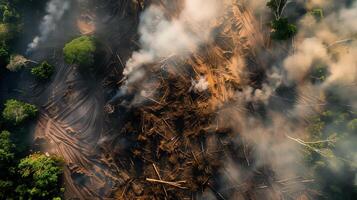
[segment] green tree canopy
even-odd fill
[[[269,0],[266,5],[269,7],[274,16],[274,18],[270,23],[272,30],[271,38],[277,40],[286,40],[291,38],[296,35],[297,31],[297,28],[295,24],[289,23],[289,21],[287,17],[283,17],[284,11],[284,10],[289,2],[290,1],[284,0]]]
[[[1,39],[0,42],[0,67],[3,67],[7,65],[9,61],[10,57],[9,52],[9,50],[6,44],[4,43],[6,42],[1,42]]]
[[[273,39],[278,40],[286,40],[296,35],[297,31],[297,27],[293,24],[289,23],[287,18],[278,18],[280,19],[275,19],[271,22],[271,26],[273,30],[271,36]]]
[[[15,145],[11,142],[10,137],[10,132],[6,131],[2,131],[0,134],[0,166],[5,163],[9,162],[10,160],[14,159],[14,153],[13,151],[15,147]],[[1,167],[0,168],[1,170]]]
[[[35,153],[21,160],[18,166],[18,171],[24,182],[18,186],[16,190],[21,199],[30,199],[37,200],[46,199],[46,200],[55,198],[61,195],[63,188],[61,188],[61,178],[63,173],[62,166],[62,161],[56,157],[52,157],[37,153]]]
[[[280,16],[282,13],[287,2],[287,0],[271,0],[267,2],[267,6],[271,9],[274,14],[276,18],[280,18]]]
[[[9,196],[13,194],[10,193],[12,192],[11,190],[14,184],[12,181],[8,180],[0,180],[0,199],[10,199]]]
[[[15,10],[16,4],[20,3],[19,1],[1,0],[0,1],[0,63],[1,67],[7,65],[10,59],[10,55],[11,53],[9,44],[18,34],[21,30],[22,29],[22,25],[20,21],[21,18],[19,13]]]
[[[15,10],[13,6],[11,6],[9,1],[1,1],[0,4],[0,8],[1,18],[2,16],[1,21],[7,23],[13,23],[18,21],[20,17],[19,13]]]
[[[7,41],[11,38],[11,34],[9,30],[9,26],[7,24],[1,23],[0,24],[0,65],[1,65],[0,67],[4,67],[8,64],[10,57],[9,48],[7,44]]]
[[[16,100],[12,99],[8,100],[7,100],[5,104],[5,108],[2,114],[5,120],[15,125],[16,125],[20,124],[26,120],[34,117],[37,115],[38,109],[33,105]]]
[[[9,29],[9,25],[4,23],[0,23],[0,40],[2,41],[6,41],[11,38],[10,32]]]
[[[6,131],[2,131],[0,134],[0,199],[6,199],[13,188],[14,183],[13,182],[10,177],[10,173],[13,169],[13,168],[12,164],[15,157],[14,150],[15,146],[10,139],[10,132]]]
[[[37,78],[41,80],[46,80],[50,78],[54,71],[54,67],[47,62],[45,61],[31,69],[31,74],[32,74]]]
[[[305,143],[306,147],[304,156],[308,167],[309,167],[309,174],[313,176],[317,184],[312,186],[312,189],[321,192],[326,199],[354,199],[357,193],[357,188],[355,184],[355,180],[356,164],[354,159],[357,151],[355,147],[355,136],[357,124],[357,115],[349,110],[343,111],[342,107],[334,108],[330,108],[309,119],[309,124],[307,127],[308,132],[310,133],[308,139],[309,143]]]
[[[70,64],[76,64],[80,66],[81,67],[90,67],[94,62],[94,54],[96,50],[95,42],[93,37],[87,36],[82,36],[78,38],[77,38],[66,44],[63,50],[64,54],[65,61]]]

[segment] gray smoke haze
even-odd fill
[[[240,136],[235,143],[239,145],[242,140],[254,149],[254,164],[247,170],[227,159],[226,171],[228,171],[228,177],[235,177],[233,181],[223,177],[223,184],[227,187],[231,185],[240,185],[247,181],[253,170],[262,166],[268,166],[273,171],[275,180],[297,177],[304,177],[308,172],[307,166],[304,165],[302,151],[305,147],[299,139],[309,134],[306,129],[306,119],[317,114],[326,104],[325,94],[332,88],[337,95],[351,104],[351,109],[355,111],[357,107],[357,15],[357,1],[348,7],[345,1],[319,0],[311,0],[303,1],[297,0],[296,3],[303,4],[308,11],[323,8],[324,16],[320,19],[308,12],[298,20],[298,34],[294,40],[287,57],[283,58],[276,53],[272,68],[266,72],[266,79],[259,89],[249,85],[243,86],[242,90],[237,92],[235,99],[219,112],[217,121],[224,127],[230,127]],[[285,99],[294,102],[292,108],[285,108],[281,105],[283,112],[277,112],[269,105],[276,95],[277,88],[283,85],[289,86],[296,85],[297,99]],[[325,81],[320,84],[312,84],[310,79],[311,71],[318,65],[327,66],[328,74]],[[342,139],[336,148],[343,156],[357,151],[350,141],[355,141],[355,137]],[[262,0],[258,1],[246,1],[246,6],[258,15],[265,11],[267,1]],[[248,102],[254,106],[264,105],[265,113],[265,118],[255,117],[245,109]],[[291,189],[292,193],[297,192],[303,188],[303,183],[297,183]],[[326,158],[337,171],[341,170],[336,163],[337,159]],[[338,126],[327,124],[329,130],[339,131]],[[284,197],[271,197],[265,199],[279,199]],[[257,56],[259,60],[266,60],[266,58]],[[356,163],[356,157],[350,161]],[[272,183],[274,188],[280,188]],[[261,19],[267,21],[269,19]]]
[[[356,43],[357,35],[357,20],[353,20],[357,18],[357,2],[350,7],[338,7],[340,9],[333,10],[324,17],[321,21],[317,21],[316,18],[308,14],[301,20],[299,28],[300,32],[296,39],[296,48],[295,52],[284,60],[283,65],[287,72],[289,80],[298,81],[302,81],[311,71],[316,66],[316,62],[320,62],[327,67],[330,74],[321,87],[321,91],[327,90],[331,87],[339,87],[337,91],[341,97],[346,99],[356,106],[356,95],[357,67],[357,57],[356,59],[357,47]],[[322,2],[322,6],[331,7],[326,1],[315,1],[308,2],[317,4]],[[338,6],[338,4],[331,3]]]
[[[62,18],[65,13],[70,7],[71,1],[69,0],[51,0],[51,1],[47,3],[46,10],[46,15],[44,16],[39,28],[40,32],[40,34],[33,39],[33,40],[28,46],[27,52],[30,52],[36,49],[37,49],[41,42],[42,42],[46,41],[51,33],[56,30],[57,26],[57,24]]]

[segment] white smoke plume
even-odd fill
[[[133,95],[135,92],[132,86],[139,83],[146,77],[146,70],[143,66],[155,63],[178,56],[182,58],[189,55],[194,52],[203,44],[210,41],[213,37],[213,29],[216,21],[223,13],[223,2],[219,0],[185,0],[181,12],[178,17],[173,18],[169,18],[162,7],[156,5],[152,5],[145,10],[141,16],[138,30],[140,35],[139,41],[141,49],[134,52],[131,57],[126,63],[123,73],[125,81],[116,94],[109,102],[113,102],[120,98],[129,94]]]
[[[217,0],[186,0],[184,3],[185,5],[178,18],[170,19],[166,18],[163,9],[154,5],[150,6],[141,16],[141,21],[139,27],[140,41],[141,49],[138,51],[133,53],[132,57],[127,62],[123,73],[126,77],[130,75],[139,68],[146,64],[152,63],[171,56],[177,55],[184,56],[194,51],[202,44],[210,40],[212,35],[213,22],[220,16],[221,1]]]
[[[326,46],[323,45],[321,41],[316,38],[306,38],[297,48],[295,53],[289,57],[284,60],[284,66],[288,73],[288,78],[289,80],[300,81],[304,78],[307,73],[309,73],[310,69],[314,63],[314,61],[319,60],[326,61],[327,59],[327,51]]]
[[[57,24],[62,18],[64,14],[70,7],[71,0],[52,0],[47,4],[46,9],[46,14],[43,18],[39,28],[40,30],[40,34],[33,39],[33,40],[28,46],[27,52],[30,52],[36,49],[37,49],[41,42],[42,42],[46,41],[51,33],[56,30],[57,26]]]
[[[200,80],[191,80],[191,86],[190,91],[194,91],[196,93],[201,93],[207,90],[208,90],[209,86],[209,84],[206,77],[204,76],[202,76],[198,79]]]

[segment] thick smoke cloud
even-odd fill
[[[47,5],[46,10],[46,14],[43,19],[41,23],[39,28],[40,30],[40,34],[33,39],[33,40],[28,46],[27,52],[30,52],[36,49],[40,44],[42,42],[46,41],[51,33],[56,30],[58,22],[60,21],[65,13],[70,7],[71,1],[69,0],[51,0]]]
[[[220,14],[221,4],[219,0],[188,0],[184,2],[184,8],[178,18],[169,19],[165,16],[164,12],[160,7],[153,5],[148,8],[141,16],[141,20],[139,29],[141,49],[133,54],[131,58],[127,62],[123,73],[126,76],[132,75],[133,72],[144,65],[156,62],[162,59],[172,56],[184,56],[196,50],[202,44],[210,40],[212,35],[213,22],[218,18]]]
[[[310,72],[311,67],[316,63],[313,62],[318,60],[323,61],[327,61],[327,51],[326,46],[323,45],[319,39],[315,38],[306,38],[296,49],[294,54],[284,60],[284,66],[288,74],[288,79],[296,81],[302,81],[306,74]]]
[[[304,164],[301,152],[305,147],[299,138],[305,138],[309,134],[306,129],[306,120],[315,115],[326,105],[325,94],[332,89],[341,98],[351,104],[351,108],[357,108],[357,20],[357,2],[349,4],[344,1],[316,0],[296,1],[296,3],[303,6],[309,11],[297,20],[299,33],[293,40],[293,45],[289,47],[289,51],[286,57],[281,58],[280,51],[272,52],[273,61],[269,60],[274,70],[267,70],[265,80],[259,89],[248,85],[242,88],[237,94],[234,102],[232,102],[219,112],[218,119],[222,126],[229,126],[240,135],[239,139],[248,143],[254,150],[254,165],[249,167],[254,169],[267,165],[273,172],[276,179],[288,179],[294,177],[304,176],[309,172]],[[276,90],[281,86],[289,87],[294,85],[297,98],[284,97],[283,101],[293,102],[293,108],[279,108],[284,112],[277,112],[272,108],[270,103],[277,97]],[[252,171],[244,169],[228,160],[226,168],[229,173],[228,177],[237,177],[235,181],[223,181],[223,185],[241,184],[247,181],[249,175]],[[326,80],[318,84],[311,83],[311,71],[318,66],[323,66],[327,68]],[[351,152],[355,152],[355,148],[345,144],[352,140],[348,137],[336,146],[341,155],[347,155]],[[261,14],[265,7],[266,1],[248,1],[247,6],[257,14]],[[264,106],[264,117],[257,117],[245,109],[247,104],[251,104],[255,107]],[[323,16],[314,15],[310,11],[322,8]],[[297,192],[302,188],[303,184],[297,183],[292,190]],[[332,124],[327,126],[339,132],[338,128]],[[262,55],[256,59],[267,60]],[[242,141],[236,141],[238,146]]]
[[[329,74],[321,89],[326,91],[332,87],[337,87],[336,92],[340,94],[339,96],[348,100],[356,106],[356,92],[357,68],[357,60],[356,56],[357,48],[356,41],[357,21],[353,19],[357,19],[357,2],[350,7],[340,6],[338,2],[332,5],[338,8],[329,12],[321,20],[317,20],[314,16],[308,14],[300,21],[299,34],[296,39],[296,48],[295,52],[284,60],[283,65],[287,72],[289,79],[295,81],[301,81],[304,77],[308,76],[312,69],[316,66],[317,62],[328,67]],[[331,7],[331,4],[327,4],[326,2],[320,6]],[[309,3],[318,3],[321,1],[309,1]]]
[[[223,2],[219,0],[187,0],[183,2],[183,8],[178,17],[168,17],[162,8],[156,5],[151,5],[142,13],[138,30],[140,35],[140,49],[132,54],[131,58],[126,62],[126,66],[123,72],[125,82],[119,89],[116,95],[112,98],[111,102],[115,101],[119,98],[135,93],[132,88],[132,86],[142,81],[146,75],[145,65],[149,65],[155,63],[159,63],[163,60],[171,59],[174,57],[184,57],[189,55],[194,52],[203,44],[210,41],[213,37],[212,31],[216,20],[221,16],[222,10]],[[145,90],[138,93],[145,93]]]

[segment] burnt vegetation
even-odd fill
[[[184,0],[106,0],[67,1],[53,0],[46,3],[57,8],[44,11],[45,3],[41,1],[21,1],[0,0],[0,77],[1,81],[0,154],[0,199],[166,199],[355,199],[357,195],[355,154],[357,150],[354,144],[357,127],[357,115],[350,102],[332,88],[318,95],[301,92],[306,88],[327,88],[326,83],[332,72],[323,58],[311,61],[313,66],[297,82],[286,79],[288,71],[284,71],[284,59],[295,53],[294,39],[299,33],[298,20],[308,13],[317,21],[323,20],[323,10],[284,0],[264,1],[262,14],[254,11],[249,3],[232,0],[224,0],[219,17],[209,22],[210,32],[185,18],[180,15],[187,12]],[[149,30],[175,22],[170,33],[180,33],[180,22],[191,37],[208,35],[208,39],[165,56],[160,55],[145,42],[142,15],[153,7],[163,12],[154,16]],[[45,19],[39,21],[41,33],[33,33],[23,16],[33,16],[27,12],[46,14]],[[133,68],[133,72],[125,74],[131,59],[142,56],[143,52],[145,62]],[[309,115],[301,115],[299,108],[311,105]],[[32,33],[25,46],[18,37]],[[42,31],[47,18],[56,24]],[[297,5],[298,11],[293,13],[290,4]],[[331,46],[326,45],[327,53],[332,52]]]

